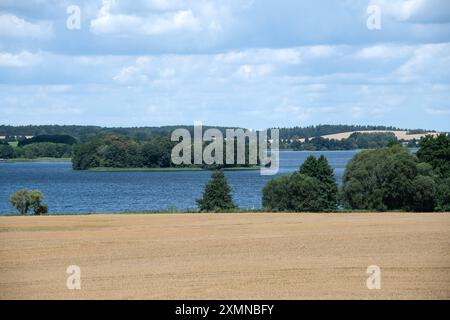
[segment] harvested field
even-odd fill
[[[437,136],[440,133],[432,133],[410,134],[409,135],[407,131],[395,131],[375,130],[369,130],[365,131],[353,131],[327,135],[321,136],[324,138],[328,139],[341,140],[349,138],[351,134],[352,134],[356,132],[363,133],[393,133],[396,137],[397,139],[401,140],[405,140],[407,141],[415,139],[418,140],[423,137],[427,135]]]
[[[247,214],[124,214],[28,217],[0,217],[0,299],[187,299],[417,299],[450,299],[450,214],[434,213],[378,213],[290,214],[251,213]],[[66,267],[77,264],[81,269],[81,290],[69,290],[66,286]],[[378,265],[381,269],[381,290],[369,290],[366,286],[368,265]]]

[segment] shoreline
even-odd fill
[[[78,171],[93,172],[157,172],[168,171],[172,172],[181,171],[213,171],[218,169],[210,168],[188,167],[173,167],[149,168],[141,167],[133,168],[129,168],[107,167],[98,167],[94,168],[90,168],[85,170],[80,170]],[[222,168],[219,170],[228,171],[236,171],[259,170],[262,168],[259,166],[252,166],[250,167],[234,167]]]
[[[42,215],[24,214],[24,215],[17,213],[0,213],[0,219],[7,217],[57,217],[86,216],[104,216],[108,215],[115,216],[123,216],[140,215],[138,216],[153,215],[179,215],[183,216],[190,215],[208,215],[212,216],[219,215],[256,215],[272,214],[277,215],[277,214],[300,215],[351,215],[349,214],[357,215],[380,214],[378,215],[395,214],[411,215],[418,214],[431,214],[450,215],[450,212],[444,211],[424,212],[402,211],[377,211],[347,210],[323,212],[313,212],[309,211],[301,212],[291,211],[273,212],[262,209],[258,210],[249,210],[222,212],[209,212],[191,211],[187,210],[171,211],[170,210],[164,211],[145,211],[113,212],[100,212],[78,213],[72,213],[68,212],[62,213],[51,213]]]

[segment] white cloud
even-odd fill
[[[14,37],[47,38],[52,35],[52,23],[48,22],[44,22],[32,23],[25,20],[12,14],[0,14],[0,37]]]
[[[247,80],[269,76],[273,69],[273,67],[272,66],[267,64],[257,65],[251,65],[245,64],[247,65],[241,65],[238,69],[238,75],[242,78]]]
[[[141,17],[136,15],[128,15],[120,14],[114,15],[107,12],[102,13],[95,19],[91,21],[91,31],[96,34],[106,34],[110,33],[115,34],[129,34],[152,35],[156,35],[180,31],[196,31],[199,27],[199,23],[190,10],[182,10],[175,12],[162,15],[149,15],[145,17]]]
[[[156,35],[179,32],[184,36],[189,33],[203,32],[210,37],[214,38],[224,30],[224,26],[227,25],[232,18],[232,11],[233,1],[224,2],[219,4],[208,1],[173,1],[151,0],[133,2],[133,5],[123,1],[119,1],[103,0],[102,5],[98,12],[96,17],[90,22],[90,28],[93,33],[100,34],[141,35]]]
[[[236,63],[259,64],[275,63],[288,64],[297,64],[301,62],[301,51],[297,48],[283,48],[281,49],[250,49],[238,51],[232,51],[224,53],[216,54],[214,58],[216,62],[223,63]]]
[[[445,43],[441,44],[433,44],[421,45],[416,47],[413,54],[410,59],[409,59],[397,69],[395,73],[400,76],[405,80],[432,78],[438,80],[449,79],[450,75],[448,71],[450,68],[450,43]]]
[[[14,54],[6,52],[0,52],[0,66],[9,67],[22,67],[35,65],[41,61],[41,58],[40,54],[33,54],[27,51],[23,51],[17,54]]]
[[[149,81],[149,77],[147,74],[150,70],[150,66],[151,58],[147,57],[138,57],[133,65],[122,68],[117,75],[113,77],[113,81],[114,80],[119,83],[145,83]]]
[[[427,113],[431,115],[438,115],[436,116],[445,115],[450,115],[450,108],[427,108],[425,109],[426,113]]]
[[[319,45],[315,46],[312,46],[307,48],[306,52],[306,56],[313,58],[326,58],[331,56],[335,54],[336,52],[336,47],[327,45]]]
[[[409,56],[413,52],[413,48],[406,46],[378,45],[368,47],[361,49],[356,53],[356,57],[363,59],[390,59],[403,58]]]
[[[417,23],[446,23],[450,22],[450,1],[446,0],[372,0],[371,3],[380,6],[383,14],[385,13],[390,16],[399,21]]]

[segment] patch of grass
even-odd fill
[[[18,141],[10,141],[8,142],[10,146],[15,147],[19,146],[18,145]]]

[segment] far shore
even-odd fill
[[[148,167],[127,168],[113,167],[96,167],[94,168],[90,168],[86,170],[81,170],[79,171],[102,172],[145,172],[178,171],[205,171],[216,170],[212,168],[188,167],[156,167],[152,168]],[[29,163],[36,162],[60,162],[64,163],[73,161],[71,158],[61,158],[43,157],[38,158],[24,158],[2,159],[0,162],[7,163],[16,163],[25,162]],[[237,167],[232,167],[222,168],[222,170],[227,171],[261,170],[261,166],[239,166]]]
[[[146,167],[130,168],[106,167],[98,167],[94,168],[91,168],[84,171],[105,172],[142,172],[151,171],[149,172],[156,171],[205,171],[216,170],[211,168],[187,167],[164,167],[148,168]],[[222,170],[227,171],[252,170],[258,170],[262,168],[259,166],[251,166],[249,167],[234,167],[222,168]]]
[[[64,158],[44,157],[40,157],[38,158],[17,158],[7,159],[3,159],[2,162],[9,163],[29,162],[71,162],[71,158]]]

